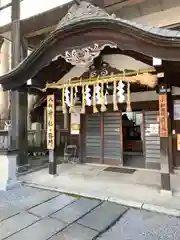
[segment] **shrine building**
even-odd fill
[[[47,131],[47,145],[45,150],[49,151],[50,174],[56,173],[57,157],[62,156],[63,160],[69,146],[75,146],[73,158],[79,163],[103,164],[114,167],[142,169],[155,170],[161,174],[161,188],[170,191],[170,176],[174,168],[180,166],[180,84],[179,80],[180,70],[180,31],[170,30],[139,24],[110,15],[102,9],[87,2],[82,1],[73,5],[63,19],[61,19],[55,30],[51,32],[47,38],[35,50],[8,73],[0,77],[0,83],[5,91],[12,91],[11,108],[12,113],[10,137],[10,144],[5,154],[11,154],[11,158],[20,153],[27,153],[27,92],[39,94],[41,100],[34,110],[31,117],[37,122],[41,122]],[[17,110],[17,102],[21,107],[21,111]],[[26,83],[30,78],[30,83]]]

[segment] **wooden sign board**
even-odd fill
[[[180,134],[177,134],[177,151],[180,151]]]
[[[157,135],[158,137],[159,133],[159,124],[158,123],[156,124],[149,124],[149,127],[146,129],[145,134],[147,136],[154,136],[152,135],[156,136]]]
[[[180,120],[180,100],[175,100],[174,103],[174,120]]]
[[[81,107],[77,106],[74,108],[75,112],[73,113],[71,113],[71,134],[74,135],[79,135],[80,133],[80,108]]]
[[[167,102],[167,94],[161,94],[163,95],[159,95],[159,116],[160,132],[160,137],[168,137],[168,119]]]
[[[47,149],[52,150],[55,148],[55,96],[53,95],[48,95],[47,98]]]

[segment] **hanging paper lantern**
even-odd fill
[[[65,89],[65,102],[68,107],[70,107],[70,92],[67,86]]]
[[[125,85],[121,79],[118,84],[117,90],[118,90],[117,94],[118,98],[118,102],[121,103],[123,103],[125,101],[125,97],[124,92],[125,94],[124,87]]]
[[[92,105],[91,96],[91,90],[88,85],[86,85],[85,92],[86,104],[87,106],[91,106]]]

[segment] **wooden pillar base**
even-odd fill
[[[168,173],[161,173],[161,188],[162,190],[171,191],[170,178],[170,174]]]
[[[57,173],[57,165],[56,161],[55,152],[54,150],[49,150],[49,174],[54,175],[58,174]]]

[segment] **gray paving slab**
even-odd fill
[[[20,186],[20,187],[15,188],[11,190],[5,191],[0,191],[0,204],[5,203],[10,203],[16,200],[21,200],[22,198],[22,200],[28,197],[36,194],[42,192],[42,190],[35,188],[28,187],[24,186]]]
[[[129,211],[125,213],[115,225],[107,232],[97,239],[100,240],[120,240],[118,239],[125,240],[136,240],[134,239],[143,240],[179,240],[180,238],[180,219],[178,218],[161,214],[158,214],[141,210],[130,209]]]
[[[73,197],[63,194],[59,196],[46,202],[39,205],[29,210],[29,212],[41,217],[45,217],[52,214],[57,211],[61,209],[71,203],[77,199],[78,198]]]
[[[64,230],[51,238],[49,239],[52,240],[91,240],[95,237],[97,236],[98,232],[91,229],[85,227],[81,225],[75,223],[68,227]]]
[[[8,238],[8,240],[44,240],[48,239],[61,230],[66,226],[65,223],[63,223],[57,220],[50,218],[47,217],[39,221],[25,229],[19,232]]]
[[[0,205],[0,223],[3,219],[4,220],[10,217],[19,213],[20,211],[20,209],[19,209],[15,206],[11,204],[7,203],[3,203],[5,204]]]
[[[50,216],[54,218],[55,218],[67,223],[71,223],[78,219],[97,206],[102,202],[98,200],[93,200],[84,198],[80,198],[66,207],[55,213]]]
[[[12,204],[19,208],[19,209],[24,210],[28,209],[40,204],[53,198],[60,195],[59,194],[59,193],[54,192],[50,191],[43,191],[39,192],[33,194],[33,192],[31,195],[24,198],[19,199],[12,201]]]
[[[5,220],[0,222],[0,239],[3,239],[15,233],[39,220],[39,218],[30,214],[26,212],[24,212],[17,215]]]
[[[78,221],[78,223],[90,228],[96,230],[100,232],[103,231],[118,219],[128,208],[123,206],[108,202],[105,202],[99,206],[86,215]]]
[[[30,208],[50,199],[54,198],[54,197],[59,195],[59,193],[55,192],[42,190],[34,188],[28,187],[21,187],[11,190],[7,191],[3,191],[5,192],[0,191],[0,206],[7,205],[5,204],[9,204],[13,205],[22,210],[26,210],[26,209]]]

